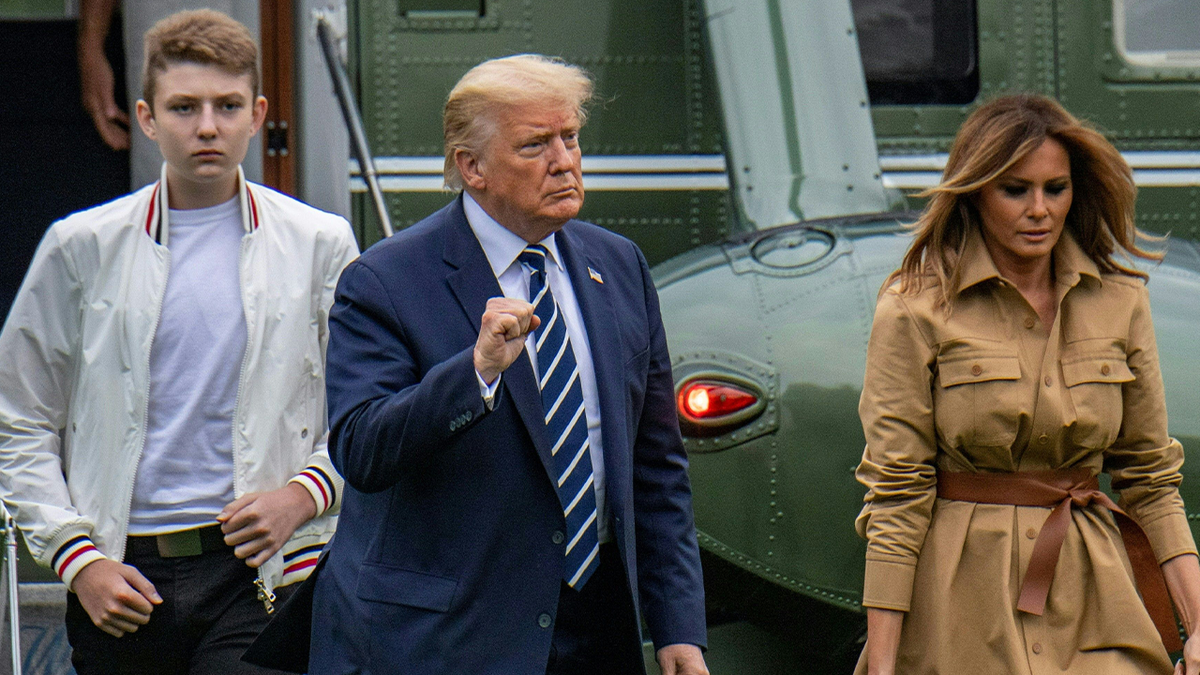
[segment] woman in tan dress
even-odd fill
[[[863,605],[868,613],[868,639],[857,672],[958,675],[1173,673],[1167,651],[1180,649],[1171,598],[1189,637],[1200,629],[1200,564],[1179,493],[1182,447],[1167,434],[1166,410],[1144,275],[1118,261],[1116,250],[1154,259],[1136,245],[1131,170],[1111,144],[1046,97],[1009,95],[982,106],[968,119],[955,140],[941,184],[929,191],[930,203],[916,225],[913,245],[880,296],[871,335],[860,414],[868,443],[856,476],[869,489],[856,527],[868,541]],[[1175,673],[1200,674],[1200,639],[1189,639]],[[1120,507],[1097,489],[1096,475],[1109,473]]]

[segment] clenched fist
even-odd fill
[[[540,319],[534,315],[534,305],[520,299],[498,297],[489,299],[481,321],[481,329],[474,351],[474,367],[486,384],[490,384],[515,361],[524,349],[525,338],[540,325]]]

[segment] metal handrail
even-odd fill
[[[324,15],[316,17],[316,31],[334,86],[334,92],[339,102],[345,123],[349,132],[352,146],[360,167],[361,174],[366,181],[379,218],[381,229],[384,237],[390,237],[393,233],[391,222],[370,151],[360,114],[355,103],[349,80],[339,55],[333,28],[328,19]]]
[[[5,574],[7,578],[7,604],[9,616],[12,668],[13,675],[21,675],[22,671],[20,636],[20,622],[17,563],[18,547],[16,529],[13,518],[6,505],[0,502],[0,516],[4,520],[5,553]]]

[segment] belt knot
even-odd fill
[[[1070,489],[1067,498],[1075,507],[1084,507],[1089,505],[1094,501],[1106,501],[1108,497],[1098,490],[1082,487]]]

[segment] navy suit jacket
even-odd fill
[[[560,534],[565,528],[539,394],[529,359],[523,353],[504,374],[491,412],[483,403],[473,363],[473,351],[487,300],[503,293],[466,219],[460,198],[419,223],[372,247],[342,273],[331,315],[326,377],[331,425],[330,454],[347,483],[339,526],[315,586],[310,673],[544,674],[565,563]],[[599,392],[610,531],[621,555],[634,604],[657,646],[681,642],[706,645],[703,591],[686,458],[679,433],[669,357],[654,286],[642,254],[631,241],[588,223],[569,221],[555,237],[586,323]]]

